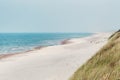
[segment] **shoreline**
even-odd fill
[[[40,46],[36,47],[30,50],[19,52],[13,53],[1,54],[0,55],[0,60],[5,58],[9,58],[9,57],[21,54],[23,54],[34,51],[44,49],[42,48],[51,47],[49,46]],[[67,39],[62,41],[61,41],[59,45],[63,45],[70,44],[69,40],[71,39]],[[50,45],[53,46],[57,46],[55,45]]]
[[[30,50],[25,51],[21,52],[12,53],[4,54],[0,54],[0,60],[5,58],[9,58],[9,57],[21,54],[24,54],[32,51],[39,50],[43,48],[47,47],[49,46],[38,46],[40,47],[36,47]]]
[[[48,44],[44,43],[43,44],[41,43],[37,43],[40,45],[35,44],[37,45],[32,46],[32,44],[30,47],[30,45],[26,47],[24,46],[19,46],[13,47],[15,46],[11,47],[9,48],[11,49],[7,49],[5,48],[2,52],[2,48],[0,54],[1,55],[5,55],[9,54],[10,56],[10,54],[23,53],[36,50],[42,47],[47,47],[51,46],[60,45],[68,44],[69,43],[68,40],[72,39],[72,37],[75,37],[73,36],[70,38],[71,37],[66,37],[65,39],[65,37],[57,40],[57,38],[55,42],[54,40],[52,41],[52,38],[51,40],[53,43],[53,44],[46,43]],[[80,38],[92,35],[95,33],[80,33],[79,32],[80,36],[76,36],[76,38]],[[88,34],[84,36],[82,36],[80,35],[83,34]],[[18,47],[22,48],[24,48],[20,50],[16,48],[20,48]],[[9,34],[8,32],[7,34]],[[34,33],[33,32],[33,34],[34,34]],[[36,33],[35,32],[35,34],[36,34]],[[50,32],[50,34],[51,34],[51,33]],[[53,34],[53,33],[52,32],[52,34]],[[59,35],[58,36],[59,38]],[[49,43],[49,40],[48,41]],[[41,44],[42,44],[42,45],[41,46]],[[44,44],[46,45],[43,45]],[[25,48],[27,49],[24,49]]]
[[[0,61],[2,59],[11,57],[16,55],[23,54],[34,51],[44,49],[42,48],[51,47],[49,46],[38,46],[36,47],[35,47],[32,49],[25,51],[18,52],[12,53],[0,54]],[[84,36],[86,37],[75,38],[67,39],[60,41],[60,44],[56,45],[50,45],[53,46],[58,46],[70,44],[75,42],[71,41],[71,40],[75,39],[79,39],[87,37],[90,37],[88,36]],[[93,33],[95,34],[89,35],[91,36],[96,34],[98,33]]]
[[[13,56],[6,58],[2,58],[4,59],[0,60],[0,65],[1,63],[0,69],[1,73],[0,71],[1,77],[0,75],[0,80],[23,80],[21,79],[30,80],[68,80],[76,70],[95,54],[101,47],[107,43],[107,41],[108,37],[112,34],[108,33],[98,33],[93,35],[81,38],[74,38],[67,41],[71,42],[71,43],[63,45],[58,45],[50,46],[40,49],[36,50]]]

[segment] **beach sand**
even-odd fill
[[[73,39],[68,40],[69,43],[65,42],[67,41],[62,42],[62,45],[64,42],[64,45],[49,46],[41,49],[36,49],[38,50],[31,51],[21,54],[11,56],[6,58],[2,58],[0,61],[0,80],[68,80],[77,69],[82,65],[96,53],[102,46],[106,44],[108,37],[112,34],[108,33],[97,33],[93,35],[88,37],[83,38],[79,38]],[[66,43],[68,44],[65,44]]]

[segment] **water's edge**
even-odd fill
[[[0,54],[0,59],[8,58],[9,57],[21,54],[26,54],[26,53],[34,51],[44,49],[42,48],[50,47],[48,46],[39,46],[35,47],[32,49],[25,51],[13,53],[4,54]],[[71,43],[73,43],[69,41],[72,39],[75,39],[73,38],[69,39],[65,39],[61,41],[60,40],[60,44],[52,45],[49,46],[63,45],[66,45]],[[83,37],[79,37],[82,38],[83,38],[91,36],[95,34],[96,33],[92,33],[91,35]],[[80,38],[75,38],[78,39]]]

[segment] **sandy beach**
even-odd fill
[[[108,37],[112,34],[110,33],[97,33],[95,34],[87,37],[81,38],[72,39],[68,40],[68,44],[52,46],[44,47],[46,48],[39,49],[21,54],[11,56],[6,58],[2,58],[0,61],[0,80],[68,80],[77,69],[89,59],[104,45],[106,44]],[[64,43],[66,43],[65,41]]]

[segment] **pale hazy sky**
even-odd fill
[[[116,30],[120,28],[120,0],[0,0],[0,32],[95,32],[108,31],[112,31]]]

